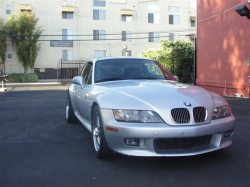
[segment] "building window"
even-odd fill
[[[8,50],[7,51],[7,58],[12,58],[12,50],[10,49]]]
[[[62,50],[62,60],[66,61],[69,60],[73,60],[73,51],[71,50]]]
[[[169,24],[172,25],[179,25],[180,23],[179,19],[179,15],[169,15]]]
[[[106,40],[106,30],[93,30],[93,40]]]
[[[174,34],[175,33],[169,33],[169,41],[174,42],[175,39]]]
[[[191,27],[195,27],[195,21],[191,21]]]
[[[122,50],[122,56],[132,56],[132,51],[127,50],[126,52],[126,50]]]
[[[132,20],[132,16],[126,15],[121,15],[121,21],[127,22],[131,22]]]
[[[26,12],[30,14],[31,12],[31,10],[21,10],[21,12]]]
[[[148,35],[149,38],[148,39],[149,42],[159,42],[160,40],[160,33],[154,32],[149,32]]]
[[[169,33],[169,41],[174,42],[176,42],[178,37],[178,33]]]
[[[19,7],[22,13],[23,12],[27,12],[31,13],[32,7],[30,4],[20,4]]]
[[[62,40],[73,40],[73,29],[62,29]]]
[[[179,7],[173,6],[169,6],[169,10],[168,8],[169,12],[171,12],[179,13]]]
[[[73,12],[62,12],[62,19],[73,19]]]
[[[93,12],[93,20],[106,20],[106,10],[104,10],[94,9]]]
[[[106,0],[93,0],[93,6],[100,7],[106,7]]]
[[[130,31],[122,31],[122,41],[132,41],[132,32]]]
[[[96,58],[105,57],[106,55],[106,50],[94,50],[94,58]]]
[[[149,13],[148,14],[148,23],[159,23],[159,14]]]
[[[159,5],[148,5],[148,10],[155,11],[159,11]]]
[[[11,6],[10,5],[6,5],[6,14],[11,14]]]

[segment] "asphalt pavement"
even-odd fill
[[[216,186],[221,187],[250,187],[249,156],[249,100],[235,99],[229,99],[232,110],[237,120],[233,141],[233,145],[225,149],[202,155],[187,157],[178,157],[170,158],[166,157],[158,158],[133,157],[120,155],[108,160],[100,160],[95,157],[93,151],[91,135],[80,123],[74,124],[68,124],[65,119],[65,102],[67,86],[53,85],[17,86],[13,85],[8,87],[8,92],[0,93],[0,186],[32,186],[34,187],[45,186],[55,187],[60,186],[120,186],[158,186],[183,187],[187,186],[208,187]]]

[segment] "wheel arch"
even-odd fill
[[[96,102],[93,102],[91,110],[91,118],[92,134],[93,137],[93,128],[94,122],[92,125],[92,121],[94,118],[93,119],[94,114],[94,110],[97,105],[99,113],[99,114],[100,125],[102,129],[101,132],[102,136],[101,140],[102,144],[100,145],[100,149],[97,153],[94,146],[95,154],[99,159],[105,159],[112,158],[114,153],[113,150],[110,149],[106,141],[104,130],[103,118],[102,117],[101,109],[98,102],[94,101]],[[93,142],[94,144],[94,140],[93,138]]]
[[[99,101],[94,101],[92,105],[91,112],[90,116],[91,114],[91,118],[89,119],[91,119],[90,123],[92,127],[92,122],[93,112],[96,105],[99,109],[100,113],[101,117],[100,115],[101,119],[101,120],[103,124],[103,118],[100,105],[98,102]]]
[[[67,91],[67,95],[69,98],[72,104],[72,109],[73,107],[74,112],[78,111],[78,108],[76,104],[74,93],[73,91],[74,87],[73,86],[75,85],[70,85]]]
[[[99,104],[95,101],[94,101],[91,108],[91,118],[92,120],[93,112],[96,105],[100,110]]]

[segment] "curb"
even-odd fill
[[[19,86],[28,85],[61,85],[61,83],[57,82],[37,82],[35,83],[8,83],[4,84],[7,86],[11,86],[18,85],[16,86],[21,85]]]

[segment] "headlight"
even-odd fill
[[[218,119],[227,117],[231,115],[230,107],[227,105],[223,106],[217,107],[214,109],[214,111],[212,119],[215,120],[213,119]]]
[[[160,116],[156,113],[152,111],[148,111],[134,110],[113,110],[114,118],[119,122],[126,122],[143,123],[164,123]]]

